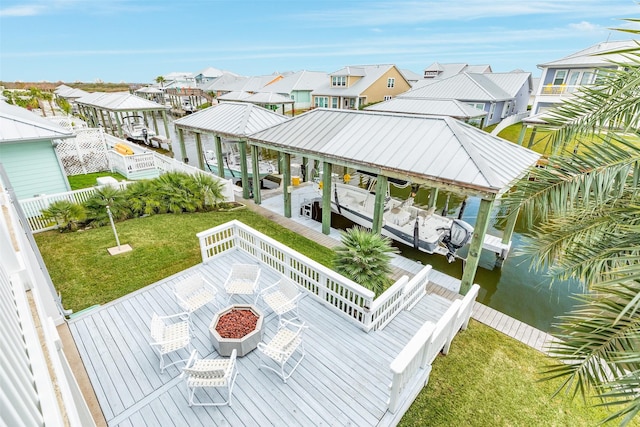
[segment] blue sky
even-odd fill
[[[463,0],[418,1],[332,0],[318,1],[296,0],[230,0],[0,0],[0,81],[63,81],[152,82],[156,76],[176,71],[196,72],[210,66],[246,75],[257,75],[305,69],[332,72],[346,65],[390,63],[419,73],[433,61],[491,65],[496,72],[519,68],[539,76],[537,64],[556,59],[607,39],[616,40],[632,38],[609,28],[628,26],[621,18],[640,17],[640,5],[634,0]]]

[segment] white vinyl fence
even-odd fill
[[[463,299],[454,301],[437,323],[426,322],[392,362],[390,368],[393,377],[390,389],[389,411],[395,413],[403,401],[410,404],[415,396],[405,396],[411,390],[419,390],[427,384],[431,370],[431,365],[439,353],[447,355],[453,339],[459,330],[467,328],[472,309],[480,289],[479,285],[474,284]],[[417,381],[421,382],[419,387],[415,387]]]
[[[401,311],[414,305],[425,293],[428,276],[431,266],[427,266],[411,280],[403,277],[378,298],[374,300],[373,292],[244,224],[235,220],[196,234],[199,239],[203,263],[227,250],[241,250],[251,255],[260,262],[276,270],[308,291],[308,294],[343,316],[356,323],[365,331],[382,328]]]

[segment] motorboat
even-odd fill
[[[435,213],[435,208],[425,209],[413,204],[414,198],[410,197],[404,201],[390,196],[388,190],[384,200],[383,219],[381,234],[394,240],[413,247],[421,251],[431,254],[436,253],[446,256],[449,262],[453,262],[456,258],[457,250],[469,243],[473,233],[473,226],[459,219],[450,218]],[[332,182],[332,191],[331,206],[332,210],[359,225],[368,229],[372,228],[376,194],[371,191],[375,186],[375,181],[367,188],[361,188],[357,186],[338,182]]]
[[[241,158],[239,153],[227,151],[223,153],[224,177],[228,179],[241,179],[242,175],[241,170]],[[259,178],[260,180],[269,175],[275,173],[277,169],[273,163],[265,160],[259,160]],[[214,150],[209,150],[205,152],[205,159],[208,169],[215,174],[219,175],[217,158]],[[253,162],[251,156],[247,154],[247,172],[249,178],[253,178]]]
[[[123,117],[123,131],[127,140],[138,142],[142,142],[146,145],[151,145],[151,138],[157,135],[145,125],[143,117],[139,115],[128,115]]]

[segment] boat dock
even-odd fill
[[[251,200],[238,199],[250,209],[271,220],[314,241],[327,247],[332,248],[340,244],[340,234],[338,230],[331,228],[328,236],[321,232],[322,225],[316,221],[301,215],[299,211],[292,210],[292,218],[284,217],[283,210],[282,193],[279,189],[264,191],[262,205],[257,205]],[[525,344],[543,353],[547,353],[548,345],[553,341],[553,336],[483,304],[476,302],[472,317],[476,320]],[[461,281],[455,278],[432,269],[429,277],[430,283],[426,292],[436,294],[451,300],[460,298],[459,292]],[[413,276],[425,266],[420,263],[395,254],[392,261],[393,272],[392,277],[396,280],[404,275]],[[292,206],[300,206],[304,201],[317,196],[310,184],[293,187],[292,195]],[[491,236],[498,240],[501,238]]]

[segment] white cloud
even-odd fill
[[[45,7],[38,5],[24,5],[20,6],[16,6],[0,9],[0,16],[4,17],[9,16],[14,17],[29,16],[33,16],[37,15],[41,13],[45,10]]]
[[[573,23],[569,24],[569,27],[576,30],[586,32],[591,32],[600,30],[603,28],[600,26],[586,21],[582,21],[578,23]]]

